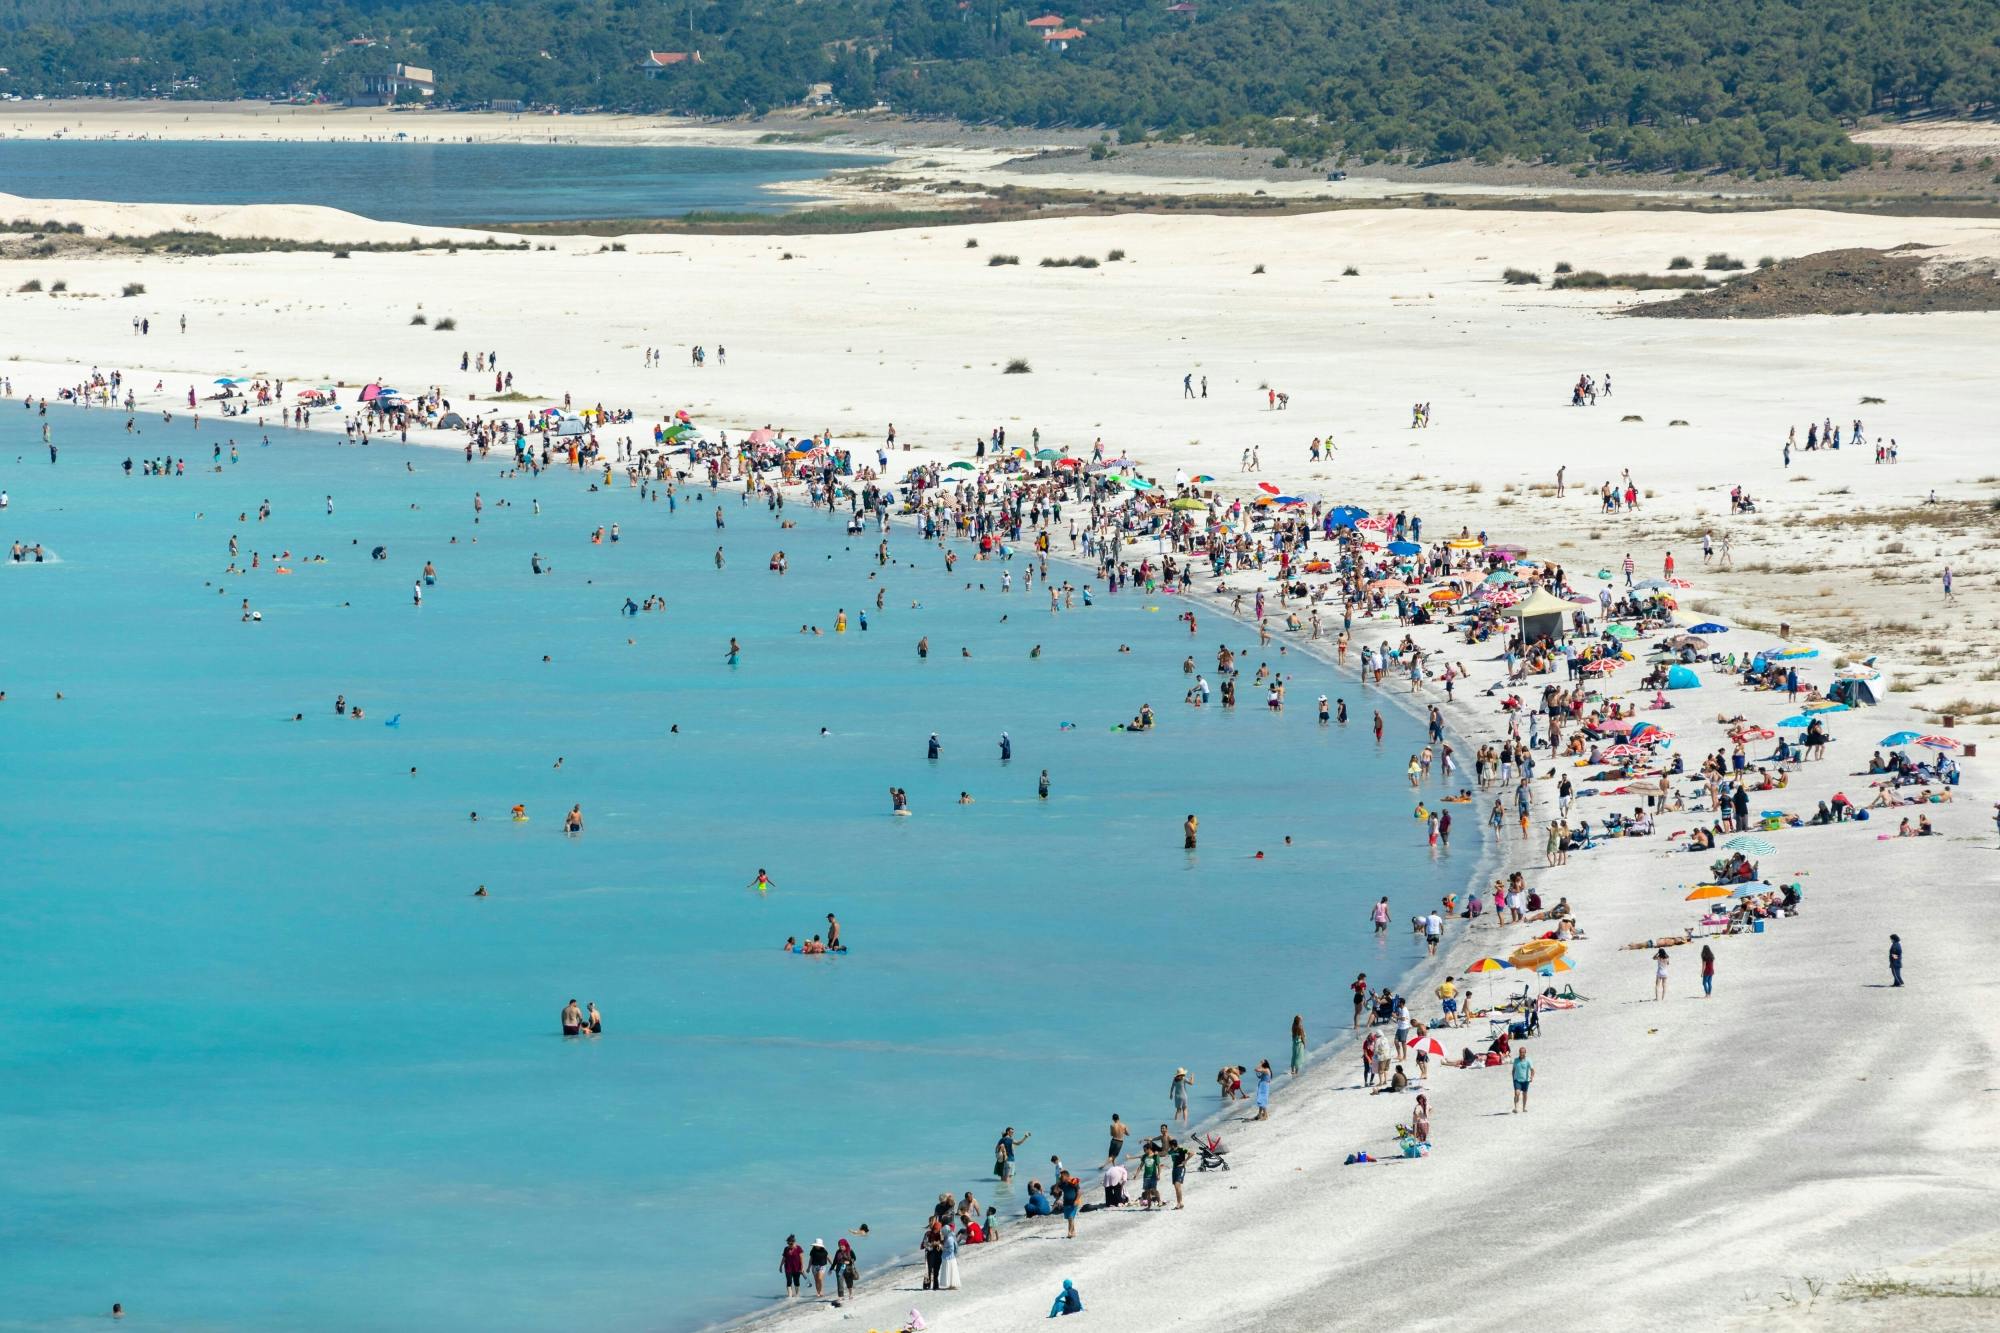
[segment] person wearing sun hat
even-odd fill
[[[824,1296],[824,1278],[827,1270],[831,1263],[831,1256],[825,1245],[823,1238],[816,1238],[808,1251],[807,1265],[814,1283],[816,1296]]]
[[[1170,1085],[1170,1098],[1173,1109],[1174,1118],[1183,1125],[1188,1124],[1188,1094],[1193,1082],[1185,1067],[1178,1067]]]

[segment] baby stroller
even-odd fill
[[[1213,1169],[1230,1170],[1229,1164],[1226,1159],[1226,1149],[1219,1134],[1196,1135],[1193,1140],[1194,1145],[1200,1156],[1199,1170],[1205,1172]]]

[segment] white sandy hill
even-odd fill
[[[492,378],[457,371],[465,349],[497,350],[522,395],[692,412],[708,426],[828,427],[868,454],[893,420],[902,440],[960,452],[996,425],[1083,452],[1099,436],[1161,477],[1206,471],[1232,492],[1260,481],[1424,516],[1427,534],[1482,528],[1588,578],[1630,554],[1650,574],[1671,550],[1696,586],[1683,605],[1739,627],[1717,647],[1763,647],[1781,622],[1826,651],[1807,675],[1823,682],[1836,651],[1880,656],[1890,690],[1881,709],[1836,718],[1837,746],[1769,804],[1804,813],[1838,788],[1866,802],[1862,762],[1879,737],[1961,714],[1955,734],[1983,745],[1954,804],[1929,808],[1941,838],[1878,841],[1900,819],[1775,833],[1766,875],[1806,885],[1804,915],[1721,942],[1717,995],[1699,1000],[1692,950],[1676,951],[1671,1001],[1653,1005],[1647,955],[1619,947],[1685,928],[1706,862],[1661,837],[1618,843],[1542,870],[1539,841],[1509,845],[1548,901],[1567,894],[1587,931],[1570,976],[1591,1003],[1547,1021],[1532,1112],[1513,1117],[1499,1071],[1436,1071],[1433,1157],[1343,1168],[1349,1151],[1383,1152],[1411,1103],[1357,1092],[1346,1052],[1281,1092],[1272,1122],[1224,1125],[1236,1170],[1196,1179],[1185,1213],[1086,1217],[1075,1243],[1023,1225],[964,1258],[965,1291],[919,1294],[907,1274],[876,1274],[858,1305],[792,1316],[851,1330],[897,1327],[912,1304],[942,1333],[1038,1326],[1063,1276],[1084,1291],[1088,1326],[1115,1330],[1511,1326],[1587,1330],[1770,1321],[1902,1324],[1992,1320],[1992,1302],[1909,1294],[1944,1279],[2000,1272],[2000,1143],[1996,1143],[1993,765],[2000,631],[1990,415],[2000,396],[2000,314],[1724,322],[1614,319],[1628,295],[1504,286],[1503,267],[1662,271],[1672,255],[1757,257],[1917,242],[2000,256],[2000,226],[1988,220],[1866,217],[1812,212],[1551,214],[1435,209],[1263,218],[1113,217],[844,236],[631,238],[622,253],[581,237],[527,253],[117,255],[0,260],[0,370],[21,390],[52,393],[89,366],[123,365],[151,409],[220,373],[441,385],[457,406],[481,412]],[[1792,710],[1715,678],[1665,715],[1691,760],[1720,744],[1719,712],[1771,722]],[[1895,467],[1854,449],[1779,457],[1787,428],[1856,418],[1902,447]],[[1347,976],[1300,976],[1298,1006],[1318,1047],[1345,1030]],[[878,1220],[865,1261],[913,1248],[925,1199]],[[1528,930],[1457,927],[1444,968],[1519,944]],[[1190,1069],[1283,1056],[1288,1013],[1272,1013],[1265,1050],[1187,1052]],[[1464,689],[1448,714],[1474,744],[1501,724],[1490,700]],[[1881,1306],[1842,1298],[1841,1280],[1880,1272],[1912,1284]],[[1637,513],[1602,514],[1594,491],[1629,467],[1644,493]],[[785,1232],[837,1234],[855,1219],[773,1215],[771,1261]],[[1164,1117],[1166,1069],[1124,1109],[1136,1129]],[[1568,386],[1586,370],[1616,385],[1596,408],[1569,408]],[[1903,935],[1911,986],[1884,990],[1889,932]],[[96,225],[141,230],[135,206],[80,206]],[[1734,569],[1700,566],[1702,532],[1732,542]],[[1307,865],[1357,908],[1377,889]],[[1041,269],[1041,257],[1106,256],[1095,269]],[[455,335],[408,323],[416,311],[458,319]],[[1756,515],[1728,512],[1732,484],[1759,497]],[[1306,442],[1332,434],[1339,453],[1311,465]],[[64,297],[15,290],[50,276],[68,280]],[[1488,673],[1487,652],[1460,646],[1450,656]],[[1426,400],[1434,425],[1410,431],[1410,404]],[[1089,1165],[1096,1143],[1047,1145]],[[1183,375],[1208,380],[1208,398],[1183,399]],[[1584,801],[1593,823],[1630,798]],[[696,372],[685,349],[729,350]],[[1944,564],[1959,577],[1955,603],[1938,593]],[[1291,394],[1290,411],[1270,411],[1266,386]],[[207,225],[268,229],[217,211]]]
[[[427,243],[474,242],[492,239],[492,233],[373,220],[330,207],[296,204],[224,205],[112,202],[40,199],[0,193],[0,218],[82,224],[86,235],[100,237],[113,234],[133,236],[176,230],[205,232],[229,238],[279,238],[299,242],[399,244],[415,240]]]

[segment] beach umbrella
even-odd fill
[[[1058,450],[1046,448],[1036,451],[1033,457],[1039,461],[1058,461],[1062,456]]]
[[[1484,543],[1475,538],[1458,538],[1447,542],[1448,549],[1457,550],[1478,550],[1484,548]]]
[[[971,471],[976,470],[974,464],[965,460],[956,460],[948,465],[949,469],[956,470]],[[759,442],[753,438],[753,442]]]
[[[1142,477],[1124,477],[1120,479],[1126,485],[1136,490],[1149,491],[1157,488],[1155,483]]]
[[[1368,516],[1368,511],[1357,506],[1341,505],[1330,510],[1327,515],[1327,522],[1337,526],[1353,527]]]
[[[1681,665],[1670,668],[1667,683],[1669,689],[1699,688],[1701,683],[1695,672],[1689,666]]]
[[[1664,590],[1668,585],[1660,579],[1645,579],[1637,582],[1631,586],[1636,590],[1647,591],[1655,591]]]
[[[1619,664],[1616,659],[1598,659],[1586,664],[1583,670],[1596,674],[1604,674],[1616,669]]]
[[[1419,544],[1406,541],[1389,542],[1386,549],[1396,555],[1407,556],[1421,554],[1422,548]]]
[[[213,384],[220,385],[231,385],[238,381],[230,377],[221,377],[212,381]]]
[[[1803,727],[1809,724],[1811,719],[1808,715],[1800,714],[1779,721],[1776,725],[1782,727]]]
[[[1491,545],[1487,549],[1493,553],[1517,560],[1526,553],[1527,548],[1517,545],[1502,544],[1498,545]]]
[[[1754,855],[1769,855],[1775,851],[1774,845],[1768,841],[1751,835],[1740,835],[1722,844],[1726,849],[1745,852]]]
[[[1422,1036],[1414,1038],[1407,1043],[1409,1050],[1414,1054],[1419,1053],[1432,1056],[1441,1056],[1445,1054],[1445,1050],[1436,1039],[1427,1034]]]
[[[1185,511],[1205,511],[1207,507],[1206,503],[1200,500],[1191,498],[1179,498],[1170,502],[1169,507],[1174,510]]]
[[[1357,520],[1355,526],[1360,529],[1379,531],[1386,531],[1392,529],[1394,525],[1392,519],[1386,516],[1374,516]]]
[[[1919,733],[1908,731],[1900,731],[1882,739],[1877,743],[1886,746],[1898,746],[1912,743],[1922,738]]]
[[[1269,482],[1258,482],[1258,488],[1266,493],[1274,496],[1282,493],[1279,487]]]
[[[1605,627],[1604,633],[1612,637],[1622,640],[1630,640],[1638,637],[1638,631],[1630,626],[1621,624],[1612,624]]]
[[[1566,959],[1558,958],[1535,969],[1540,976],[1548,977],[1560,973],[1572,971],[1573,967]]]
[[[1690,628],[1689,633],[1698,634],[1721,634],[1729,632],[1725,626],[1712,622],[1704,622]]]
[[[1684,901],[1697,901],[1728,897],[1733,895],[1735,891],[1732,887],[1716,884],[1698,885],[1686,895]]]
[[[1578,594],[1570,596],[1567,600],[1571,603],[1587,607],[1595,607],[1597,603],[1596,599]]]
[[[1566,945],[1559,941],[1551,939],[1536,939],[1523,944],[1510,954],[1507,960],[1511,966],[1532,970],[1563,957],[1566,952]]]
[[[1432,591],[1429,595],[1429,600],[1436,602],[1447,602],[1458,600],[1461,595],[1457,590],[1449,588],[1441,588]]]
[[[1191,480],[1197,483],[1210,483],[1215,480],[1213,476],[1206,474],[1197,474]]]
[[[1914,743],[1918,745],[1941,751],[1953,751],[1961,748],[1960,741],[1941,735],[1932,734],[1921,737]]]
[[[1466,974],[1478,974],[1495,973],[1512,968],[1510,963],[1490,957],[1485,957],[1474,962],[1465,969]]]
[[[1621,743],[1602,751],[1605,758],[1626,758],[1641,755],[1645,753],[1643,749],[1635,744]]]
[[[1082,466],[1082,460],[1074,457],[1064,457],[1057,460],[1058,467],[1075,467]]]

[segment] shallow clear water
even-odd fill
[[[0,748],[8,774],[0,897],[0,1251],[0,1326],[95,1321],[112,1301],[178,1328],[685,1329],[769,1303],[785,1233],[832,1238],[867,1219],[864,1265],[911,1249],[925,1200],[947,1187],[1017,1207],[986,1175],[1001,1126],[1033,1130],[1022,1178],[1053,1151],[1094,1164],[1113,1109],[1139,1127],[1164,1119],[1171,1069],[1286,1060],[1289,1016],[1303,1010],[1316,1045],[1344,1026],[1354,971],[1392,975],[1420,953],[1403,931],[1371,937],[1365,906],[1387,891],[1401,916],[1462,885],[1481,851],[1469,806],[1453,854],[1430,861],[1400,771],[1420,728],[1398,713],[1380,753],[1365,728],[1374,696],[1300,656],[1287,712],[1185,710],[1180,657],[1251,636],[1210,616],[1192,646],[1171,598],[1124,593],[1060,616],[968,559],[956,579],[908,531],[894,534],[884,611],[873,611],[873,544],[796,505],[785,533],[762,507],[652,504],[570,474],[508,481],[449,452],[153,422],[127,438],[121,414],[51,411],[62,461],[48,464],[35,415],[0,407],[0,542],[41,541],[61,562],[0,569]],[[837,910],[855,951],[829,960],[780,953]],[[572,996],[603,1008],[603,1038],[562,1040],[557,1011]],[[186,477],[123,476],[126,452],[187,453]],[[1310,704],[1320,689],[1349,698],[1354,725],[1321,729]],[[801,638],[796,628],[866,607],[870,630]],[[1108,730],[1148,700],[1162,717],[1150,736]],[[666,593],[667,614],[620,617],[623,597]],[[265,567],[224,576],[231,531]],[[207,472],[209,443],[234,433],[242,461]],[[409,588],[427,557],[440,576],[419,610]],[[1181,851],[1180,820],[1202,815],[1201,852]],[[888,785],[908,787],[914,818],[889,816]],[[581,839],[558,832],[573,801],[589,820]],[[588,531],[616,520],[623,542],[592,547]],[[362,722],[334,716],[336,693],[364,706]],[[777,884],[767,898],[744,888],[762,865]],[[780,545],[794,572],[764,571]]]
[[[444,226],[503,222],[670,217],[698,210],[775,212],[805,197],[765,188],[777,182],[817,179],[837,168],[872,165],[886,158],[776,148],[670,147],[589,147],[572,145],[64,140],[0,140],[0,191],[35,198],[207,204],[297,203],[330,206],[375,219]]]

